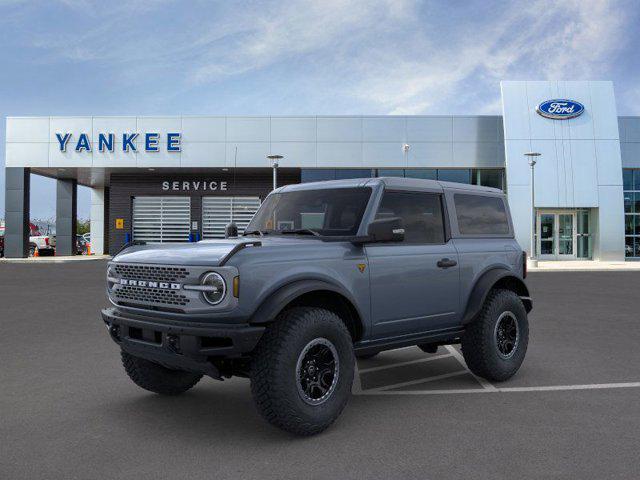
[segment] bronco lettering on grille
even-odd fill
[[[173,290],[179,290],[182,288],[182,284],[177,283],[159,282],[142,280],[128,279],[122,278],[119,283],[122,285],[136,286],[140,287],[155,288]]]

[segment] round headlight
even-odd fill
[[[215,305],[219,303],[224,299],[226,292],[226,285],[222,276],[215,272],[209,272],[202,279],[202,286],[208,288],[202,292],[205,299],[209,304]]]

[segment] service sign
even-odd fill
[[[72,148],[77,152],[90,152],[94,151],[103,152],[112,152],[116,149],[116,135],[113,133],[98,133],[97,145],[92,144],[90,134],[82,133],[76,135],[72,133],[65,132],[55,134],[60,152],[66,152],[68,148]],[[139,150],[143,150],[147,152],[160,152],[161,134],[154,132],[139,133],[133,132],[131,133],[123,133],[117,140],[120,144],[118,148],[125,152],[135,152]],[[163,137],[165,147],[167,152],[181,152],[181,133],[167,133]]]
[[[548,100],[541,103],[537,106],[536,110],[538,114],[546,118],[561,120],[574,118],[580,116],[584,111],[584,106],[580,103],[572,100],[564,99],[551,99],[553,100]]]

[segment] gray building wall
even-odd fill
[[[175,168],[270,167],[266,156],[271,153],[283,154],[282,167],[305,168],[361,168],[504,167],[504,154],[502,120],[500,116],[309,116],[287,117],[265,116],[191,117],[7,117],[6,166],[52,168],[147,168],[152,167]],[[101,152],[97,150],[98,133],[115,133],[115,152]],[[159,152],[144,152],[144,132],[160,133]],[[122,152],[122,132],[141,132],[135,143],[138,151]],[[181,152],[166,152],[166,136],[168,132],[181,132]],[[92,151],[76,152],[74,146],[80,133],[87,133],[92,141]],[[61,152],[55,133],[73,133],[67,149]],[[411,145],[406,156],[401,147],[406,143]]]

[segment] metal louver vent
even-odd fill
[[[133,202],[133,239],[150,243],[181,242],[188,242],[190,229],[190,212],[191,208],[190,197],[134,197]]]
[[[203,238],[224,238],[225,226],[232,221],[236,223],[239,234],[242,234],[253,216],[260,206],[260,199],[257,197],[231,197],[210,196],[202,198],[202,228]]]

